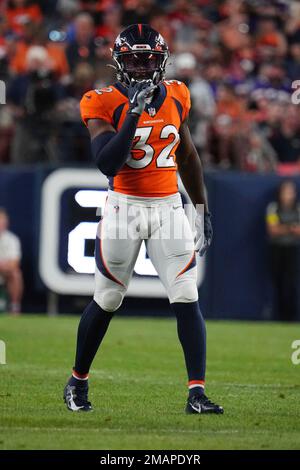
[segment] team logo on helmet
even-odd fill
[[[165,45],[166,44],[164,39],[160,33],[159,33],[156,39],[156,42],[161,45]]]
[[[139,24],[130,26],[120,33],[116,39],[112,53],[112,57],[114,61],[117,74],[117,79],[125,86],[129,86],[132,80],[136,81],[151,80],[153,84],[157,84],[165,78],[166,63],[169,55],[168,47],[162,35],[146,24]]]

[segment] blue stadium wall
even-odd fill
[[[271,309],[272,293],[268,263],[268,244],[265,226],[265,212],[267,204],[274,198],[280,179],[277,175],[259,175],[234,172],[219,172],[215,171],[205,175],[211,210],[213,216],[214,240],[208,254],[204,281],[200,289],[200,302],[206,318],[245,319],[268,319],[272,317]],[[11,230],[18,234],[21,239],[23,252],[22,266],[26,283],[24,302],[24,310],[30,312],[42,312],[46,311],[47,290],[40,278],[38,271],[41,190],[44,179],[54,168],[42,167],[27,167],[21,168],[5,167],[0,170],[0,204],[8,210],[11,220]],[[152,314],[157,312],[170,314],[165,300],[145,301],[128,299],[125,303],[122,313]],[[66,305],[70,305],[69,298],[61,310],[67,311]],[[297,184],[300,190],[300,178],[296,178]]]

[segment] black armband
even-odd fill
[[[105,132],[95,137],[91,142],[92,153],[98,167],[101,172],[108,176],[115,176],[125,163],[130,152],[136,129],[139,117],[139,116],[132,114],[127,114],[127,115],[121,128],[117,133],[111,132]]]

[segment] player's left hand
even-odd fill
[[[196,229],[196,233],[195,250],[200,253],[198,255],[203,256],[208,249],[212,242],[213,232],[211,220],[211,215],[208,211],[204,213],[204,219],[202,214],[197,214],[195,222]]]

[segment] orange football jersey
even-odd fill
[[[176,80],[166,80],[159,85],[160,91],[152,102],[146,105],[145,109],[139,119],[131,151],[126,162],[116,176],[109,178],[109,185],[110,189],[129,195],[145,197],[164,197],[178,192],[176,171],[177,169],[175,153],[180,141],[179,128],[188,115],[190,107],[190,94],[185,84]],[[87,92],[83,97],[80,103],[81,116],[86,126],[89,119],[102,119],[108,122],[118,131],[124,122],[128,108],[128,100],[125,88],[118,83],[112,86]]]

